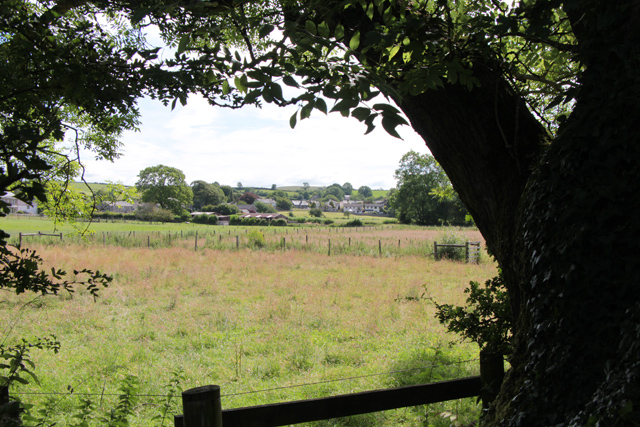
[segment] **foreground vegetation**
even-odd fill
[[[423,298],[424,293],[442,302],[464,305],[464,289],[470,280],[482,281],[495,275],[495,266],[487,261],[478,266],[445,261],[436,262],[421,253],[379,257],[376,252],[336,256],[299,250],[230,250],[202,247],[197,251],[176,239],[172,247],[153,248],[80,243],[49,244],[44,241],[28,243],[42,254],[48,265],[66,269],[92,267],[113,275],[114,281],[95,302],[88,293],[44,297],[4,294],[0,314],[6,343],[18,338],[55,334],[63,345],[60,354],[36,350],[33,355],[42,384],[12,387],[12,392],[26,402],[36,403],[31,415],[43,418],[47,424],[79,425],[81,408],[93,407],[88,425],[105,425],[97,417],[115,407],[122,392],[133,397],[128,421],[137,426],[171,425],[171,418],[151,420],[156,414],[181,414],[180,400],[166,401],[170,383],[186,389],[211,383],[222,386],[223,408],[237,407],[316,397],[462,377],[478,373],[477,346],[470,344],[448,345],[454,338],[434,318],[434,307]],[[450,425],[452,413],[468,423],[479,415],[473,398],[441,404],[316,423],[323,426],[424,425]],[[387,238],[421,241],[425,245],[440,231],[412,228],[372,229],[353,232],[372,242]],[[340,234],[326,229],[316,230],[317,236]],[[211,227],[226,230],[233,227]]]

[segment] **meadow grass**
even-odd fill
[[[224,408],[230,408],[325,396],[468,376],[478,374],[477,346],[465,343],[450,345],[455,339],[434,318],[434,307],[423,296],[430,296],[441,302],[464,305],[464,289],[470,280],[483,281],[496,275],[495,265],[488,261],[475,265],[433,260],[424,253],[378,253],[378,242],[385,241],[389,247],[402,246],[428,247],[441,231],[403,227],[336,230],[319,227],[303,229],[273,228],[263,231],[273,245],[262,250],[216,248],[221,234],[234,247],[235,235],[243,236],[245,227],[214,227],[219,233],[204,238],[197,252],[189,239],[175,236],[171,246],[153,248],[84,242],[57,244],[34,240],[28,243],[52,266],[69,270],[91,267],[113,275],[114,281],[95,301],[82,289],[73,295],[45,296],[2,294],[0,316],[5,344],[18,339],[55,334],[63,345],[59,355],[37,350],[33,354],[41,384],[11,388],[14,394],[46,412],[48,421],[71,426],[71,418],[83,397],[92,399],[98,413],[114,407],[118,389],[126,375],[134,375],[141,381],[132,426],[159,426],[152,418],[162,407],[167,385],[179,371],[183,389],[209,384],[221,385]],[[397,410],[310,424],[315,426],[450,425],[440,413],[458,413],[467,423],[479,414],[473,398],[433,405]],[[333,253],[296,249],[294,240],[283,250],[275,247],[282,238],[303,240],[303,234],[320,245],[331,237]],[[360,253],[339,253],[337,242],[350,238],[364,247]],[[172,401],[170,414],[181,414],[180,400]],[[465,230],[470,239],[477,239],[477,231]]]

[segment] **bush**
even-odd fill
[[[349,221],[342,226],[345,227],[360,227],[364,225],[360,219],[355,219],[350,221]]]
[[[287,222],[286,220],[282,218],[277,218],[279,219],[275,219],[270,222],[270,225],[275,226],[287,226]]]
[[[387,219],[383,221],[383,224],[397,224],[398,222],[398,220],[394,218],[395,219]]]
[[[312,208],[309,210],[309,214],[310,216],[319,218],[325,216],[320,208]]]
[[[261,232],[257,230],[252,230],[247,233],[247,237],[249,245],[255,248],[261,248],[265,246],[266,245],[265,238],[262,232]]]
[[[452,229],[445,229],[444,231],[440,232],[436,240],[438,244],[449,245],[464,245],[466,242],[466,237],[462,234],[457,232]],[[447,247],[438,248],[438,257],[441,259],[448,259],[456,261],[465,261],[465,248]]]
[[[328,225],[333,224],[334,222],[334,220],[330,219],[326,219],[322,221],[323,224]]]

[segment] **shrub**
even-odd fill
[[[383,224],[397,224],[398,222],[398,220],[394,218],[395,219],[387,219],[383,221]]]
[[[309,210],[309,214],[310,216],[319,218],[325,216],[320,208],[312,208]]]
[[[462,234],[455,231],[449,228],[439,233],[438,237],[436,240],[438,244],[449,245],[464,245],[466,242],[466,237]],[[447,247],[438,247],[438,256],[441,260],[443,258],[457,261],[465,261],[465,248]]]
[[[360,219],[355,219],[350,221],[349,221],[342,226],[347,227],[360,227],[364,225]]]
[[[263,233],[257,230],[252,230],[247,233],[247,237],[249,245],[255,248],[261,248],[265,246],[266,244],[265,240],[264,235]]]
[[[328,225],[333,224],[334,222],[334,220],[330,219],[326,219],[322,221],[323,224]]]
[[[275,219],[270,222],[270,225],[275,226],[287,226],[287,222],[286,220],[282,218],[277,218],[279,219]]]

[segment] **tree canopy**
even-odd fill
[[[440,225],[445,224],[464,225],[466,209],[461,206],[457,208],[455,202],[458,198],[443,170],[431,155],[421,155],[414,151],[410,151],[401,158],[399,166],[395,173],[395,177],[397,181],[397,191],[394,192],[390,202],[391,208],[395,210],[396,215],[401,222],[406,223],[414,222],[420,225]]]
[[[25,200],[44,196],[44,181],[77,157],[77,147],[87,147],[106,160],[118,157],[120,133],[137,125],[136,98],[152,96],[170,105],[185,104],[189,93],[199,93],[213,105],[235,108],[266,103],[292,107],[291,126],[315,112],[335,112],[362,122],[367,133],[379,125],[396,137],[396,126],[408,123],[421,135],[471,213],[502,270],[516,324],[510,371],[497,401],[485,418],[487,424],[531,426],[638,423],[640,316],[639,273],[631,267],[640,263],[634,239],[638,225],[635,213],[640,205],[639,95],[640,89],[640,3],[630,0],[522,0],[512,6],[495,0],[341,1],[96,1],[89,0],[52,2],[9,0],[0,4],[0,147],[3,190],[9,189]],[[165,41],[175,48],[174,57],[159,59],[157,47],[143,43],[142,29],[155,24]]]
[[[186,184],[184,173],[179,169],[163,165],[158,165],[143,169],[139,174],[139,179],[136,183],[136,187],[141,194],[143,202],[159,204],[163,209],[167,209],[178,215],[182,214],[186,207],[192,203],[193,199],[193,193],[191,188]]]
[[[193,195],[193,208],[197,210],[206,205],[218,205],[227,201],[227,199],[222,189],[216,184],[211,184],[201,180],[198,180],[191,183],[191,188]]]

